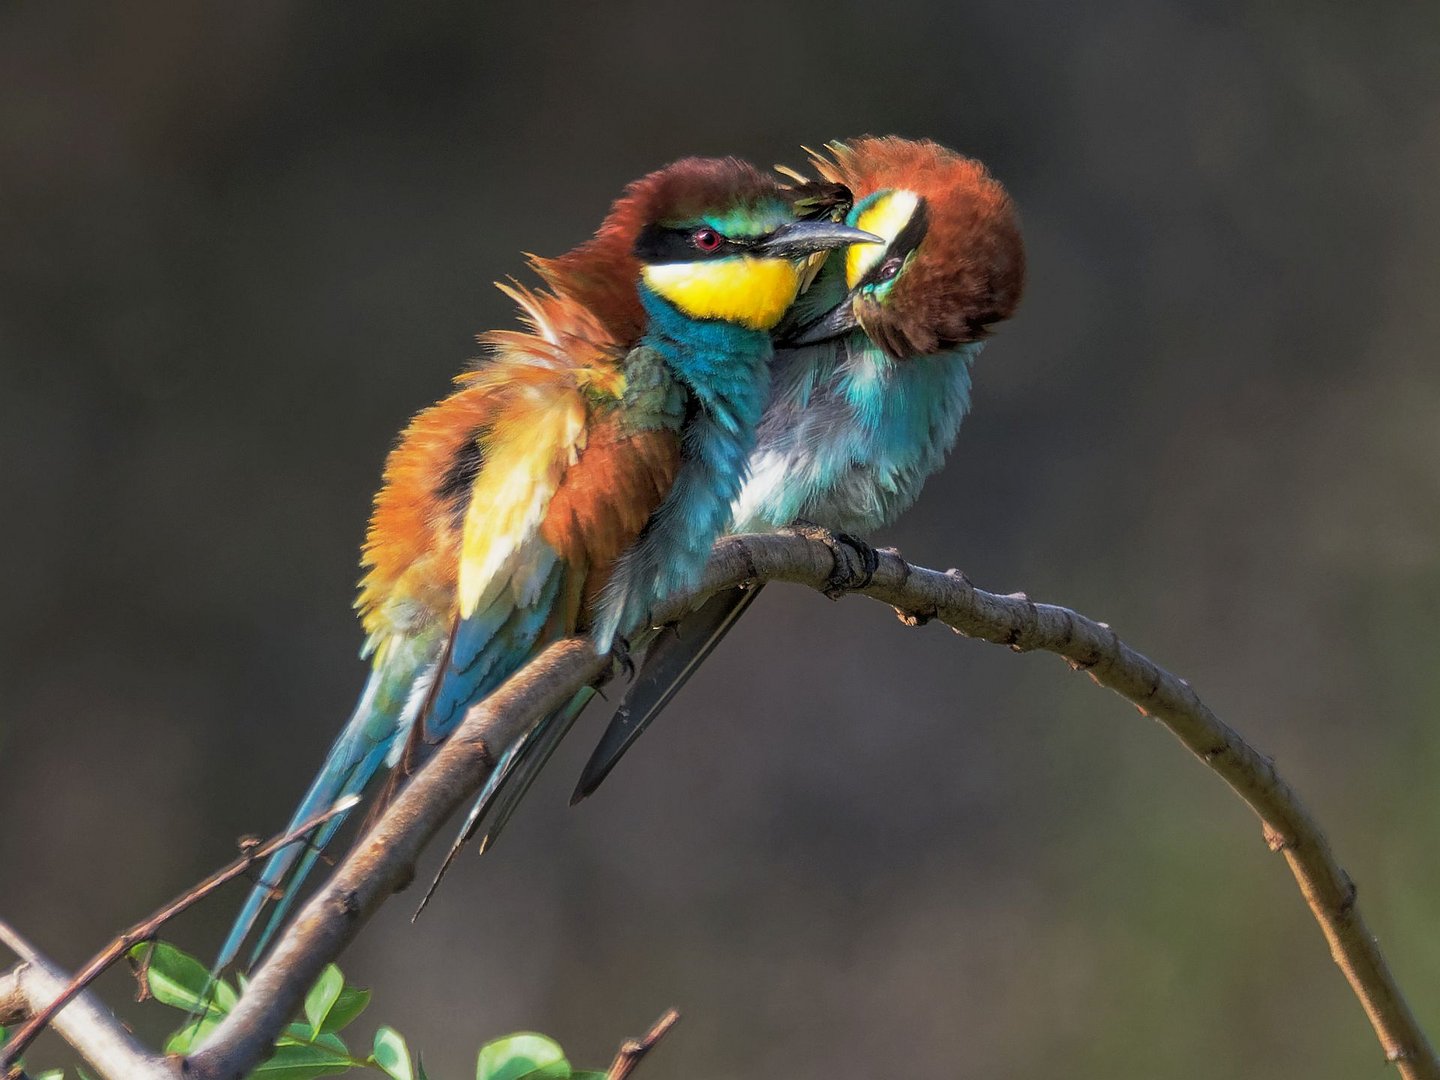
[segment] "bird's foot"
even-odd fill
[[[880,563],[879,555],[873,547],[863,540],[848,533],[835,533],[813,522],[803,519],[797,519],[779,531],[823,543],[830,552],[834,565],[824,590],[825,595],[836,600],[846,593],[869,585]]]
[[[612,676],[623,674],[627,682],[633,680],[637,670],[628,639],[621,637],[616,637],[611,646],[610,652],[612,660]]]

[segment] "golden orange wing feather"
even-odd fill
[[[357,603],[367,635],[407,631],[413,620],[448,615],[454,602],[461,531],[474,472],[480,467],[479,436],[493,422],[497,401],[486,387],[465,387],[415,416],[387,458],[382,486],[377,494],[362,556],[364,572]]]
[[[494,588],[526,589],[526,570],[539,556],[532,546],[540,541],[568,565],[566,597],[556,614],[556,633],[573,632],[585,603],[598,592],[618,556],[633,542],[672,484],[681,453],[677,434],[666,430],[628,431],[618,405],[625,388],[620,346],[592,314],[566,297],[501,285],[520,307],[527,330],[491,332],[481,338],[491,357],[459,378],[457,391],[414,417],[388,458],[366,540],[358,605],[371,640],[471,610]]]

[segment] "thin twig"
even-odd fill
[[[625,1080],[655,1045],[674,1025],[680,1018],[680,1013],[673,1007],[664,1012],[646,1034],[638,1039],[627,1039],[621,1046],[606,1075],[606,1080]]]
[[[53,1029],[77,1051],[96,1072],[110,1080],[177,1080],[178,1073],[173,1063],[150,1052],[136,1041],[117,1019],[88,993],[81,993],[73,998],[53,1019]],[[0,976],[0,1000],[11,1019],[34,1014],[66,989],[68,980],[64,972],[37,951],[7,924],[0,920],[0,941],[21,957],[21,963]]]
[[[585,639],[567,639],[554,645],[469,712],[460,726],[401,790],[370,831],[359,840],[328,879],[290,923],[255,972],[239,1002],[184,1064],[189,1080],[246,1077],[272,1049],[276,1036],[300,1007],[306,991],[385,900],[412,880],[414,863],[425,844],[451,816],[479,790],[499,756],[490,749],[508,747],[535,723],[565,703],[578,689],[599,677],[610,666]]]
[[[44,1007],[36,1010],[30,1018],[0,1050],[0,1072],[17,1060],[60,1010],[126,953],[132,946],[152,939],[163,925],[277,850],[300,840],[331,818],[348,810],[359,800],[357,796],[336,803],[328,810],[313,817],[297,828],[280,835],[265,843],[248,845],[240,856],[196,885],[188,889],[145,919],[121,933],[79,970],[60,993]]]
[[[797,535],[727,537],[716,545],[701,595],[745,582],[789,581],[832,593],[846,587],[895,607],[909,626],[938,619],[962,634],[1021,650],[1054,652],[1167,727],[1258,814],[1271,848],[1282,853],[1385,1052],[1405,1080],[1440,1080],[1440,1065],[1355,904],[1354,886],[1335,861],[1324,835],[1272,764],[1215,715],[1187,684],[1126,645],[1110,628],[1061,607],[1034,603],[1022,595],[1003,596],[977,589],[959,572],[940,573],[909,565],[895,552],[881,552],[873,573],[843,546]],[[332,961],[389,894],[407,882],[416,855],[444,821],[479,789],[495,760],[487,747],[506,747],[531,724],[599,675],[605,665],[584,640],[572,639],[553,646],[468,714],[460,729],[420,771],[287,929],[236,1007],[187,1062],[187,1075],[198,1080],[239,1080],[259,1063],[326,963]],[[687,606],[683,601],[658,614],[672,617]]]

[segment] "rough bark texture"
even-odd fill
[[[1255,750],[1203,703],[1187,682],[1165,671],[1120,640],[1112,629],[1061,607],[1031,602],[1024,594],[998,595],[975,588],[959,571],[938,572],[911,566],[892,550],[871,554],[821,536],[774,535],[727,538],[717,543],[703,592],[749,582],[790,581],[833,595],[856,591],[893,606],[907,626],[938,620],[962,634],[1023,651],[1052,651],[1162,724],[1239,795],[1260,817],[1267,845],[1284,856],[1343,973],[1370,1020],[1385,1054],[1406,1080],[1440,1080],[1440,1063],[1402,995],[1356,905],[1354,886],[1332,855],[1325,837],[1269,759]],[[233,1012],[182,1066],[184,1075],[209,1080],[240,1080],[264,1058],[281,1028],[298,1012],[306,990],[389,895],[409,882],[417,855],[442,824],[478,791],[500,750],[582,686],[603,676],[609,664],[583,639],[555,644],[470,713],[456,733],[411,782],[288,927]],[[83,995],[57,1017],[57,1026],[80,1005],[90,1007]],[[107,1076],[149,1075],[99,1068]],[[7,983],[0,980],[0,1005],[7,1001]],[[147,1069],[157,1061],[136,1050]],[[686,607],[676,603],[661,619]]]

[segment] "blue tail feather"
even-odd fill
[[[430,635],[397,644],[373,670],[359,702],[285,830],[292,831],[347,796],[360,794],[386,761],[407,729],[406,707],[416,678],[434,661],[439,635]],[[259,957],[292,906],[303,881],[321,852],[348,815],[347,811],[328,820],[311,840],[296,842],[270,856],[258,882],[251,891],[216,960],[214,971],[221,971],[238,957],[266,905],[278,887],[284,890],[267,925],[250,954],[251,965]]]
[[[508,595],[496,599],[488,609],[477,611],[458,625],[449,663],[431,708],[424,721],[426,739],[434,743],[443,740],[461,723],[469,707],[492,692],[534,654],[545,625],[551,617],[564,582],[564,566],[555,560],[533,604],[516,608]]]
[[[417,678],[441,658],[446,636],[436,632],[394,643],[389,655],[376,666],[356,708],[287,828],[292,830],[346,796],[361,793],[381,769],[397,760],[423,701],[430,697],[421,733],[426,743],[439,743],[459,725],[470,706],[491,692],[534,653],[564,584],[564,567],[554,559],[537,580],[533,602],[519,608],[507,590],[457,626],[433,696],[416,691]],[[342,813],[326,822],[308,844],[295,843],[267,860],[260,882],[252,891],[217,960],[216,972],[236,960],[276,888],[284,890],[250,954],[253,965],[288,916],[305,878],[346,817]]]

